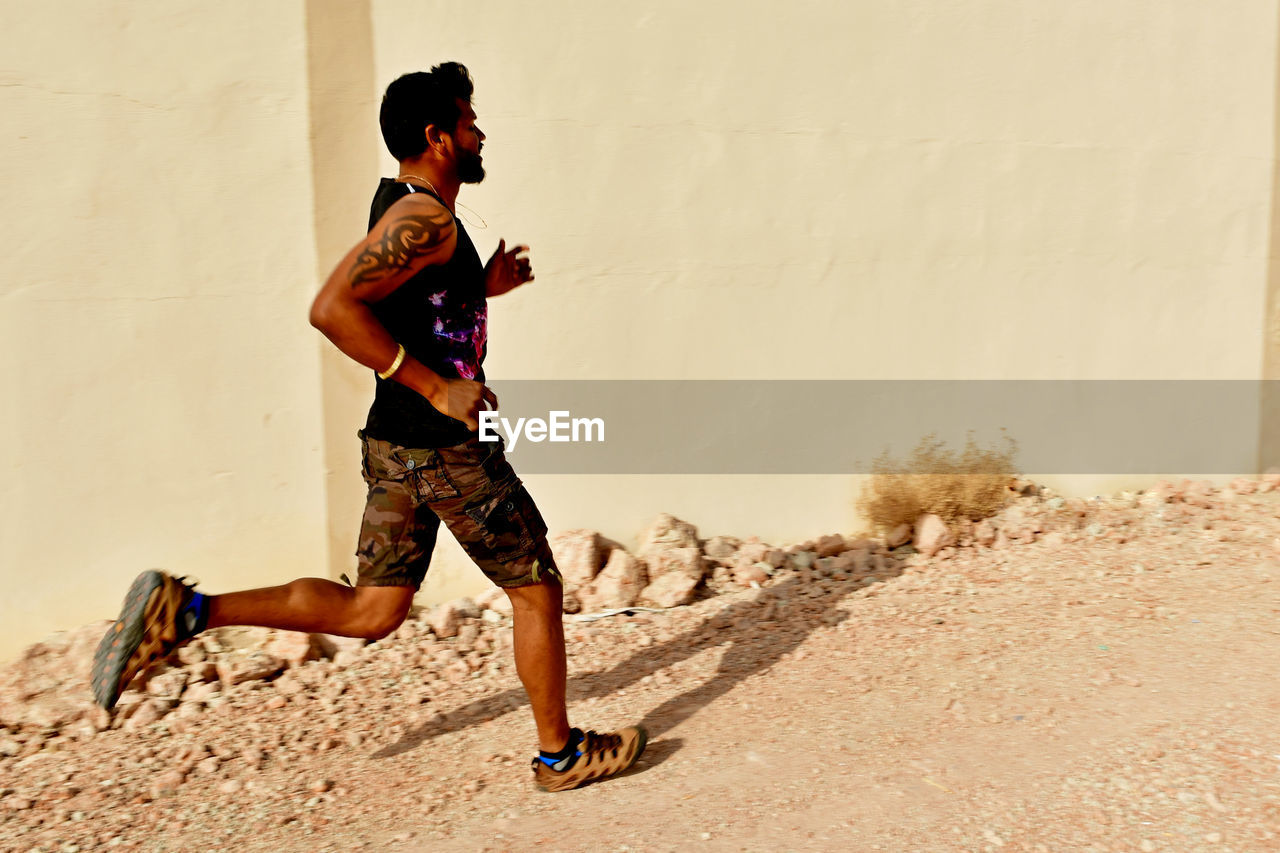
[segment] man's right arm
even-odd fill
[[[330,275],[311,306],[310,322],[345,354],[374,371],[384,371],[392,365],[398,353],[398,345],[369,307],[384,299],[425,267],[446,263],[456,247],[457,227],[447,210],[436,199],[414,193],[396,202],[362,241],[350,250]],[[472,431],[478,428],[476,411],[488,392],[480,383],[463,380],[447,380],[411,357],[406,357],[392,378],[423,395],[436,409],[467,424]]]

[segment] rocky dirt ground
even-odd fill
[[[568,615],[571,714],[578,725],[605,729],[640,721],[651,731],[651,746],[633,772],[577,791],[548,796],[531,788],[532,724],[510,660],[508,615],[464,607],[420,615],[390,639],[313,660],[319,640],[222,631],[194,646],[112,717],[84,712],[83,665],[100,625],[35,647],[6,673],[0,705],[0,847],[5,850],[286,851],[409,850],[507,850],[1264,851],[1280,850],[1280,624],[1280,477],[1219,490],[1200,482],[1086,502],[1041,495],[1022,497],[984,529],[922,547],[824,540],[766,553],[741,542],[754,562],[709,574],[691,604],[585,621]]]

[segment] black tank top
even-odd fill
[[[461,378],[485,381],[482,366],[487,347],[487,307],[482,263],[462,224],[455,219],[457,234],[456,250],[446,264],[426,267],[385,299],[371,306],[373,314],[408,354],[445,378]],[[439,412],[423,396],[392,379],[377,379],[375,395],[364,430],[368,436],[408,447],[444,447],[462,444],[472,435],[464,423]],[[369,223],[370,231],[391,205],[411,192],[421,192],[438,198],[434,193],[383,177],[372,201]]]

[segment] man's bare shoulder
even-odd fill
[[[425,193],[413,193],[393,203],[375,225],[359,249],[350,268],[349,281],[352,288],[390,276],[396,278],[426,266],[448,262],[456,246],[457,228],[452,216],[440,201]]]
[[[456,234],[456,227],[453,217],[445,206],[434,196],[424,192],[414,192],[406,195],[392,204],[375,225],[371,233],[378,233],[390,226],[418,223],[442,234],[446,232]]]

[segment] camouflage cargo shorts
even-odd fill
[[[547,528],[532,498],[504,456],[502,443],[472,440],[454,447],[413,449],[368,437],[361,432],[363,447],[363,474],[369,489],[358,545],[358,586],[420,586],[428,568],[441,520],[487,577],[500,587],[519,587],[541,582],[546,576],[560,577],[546,538]]]

